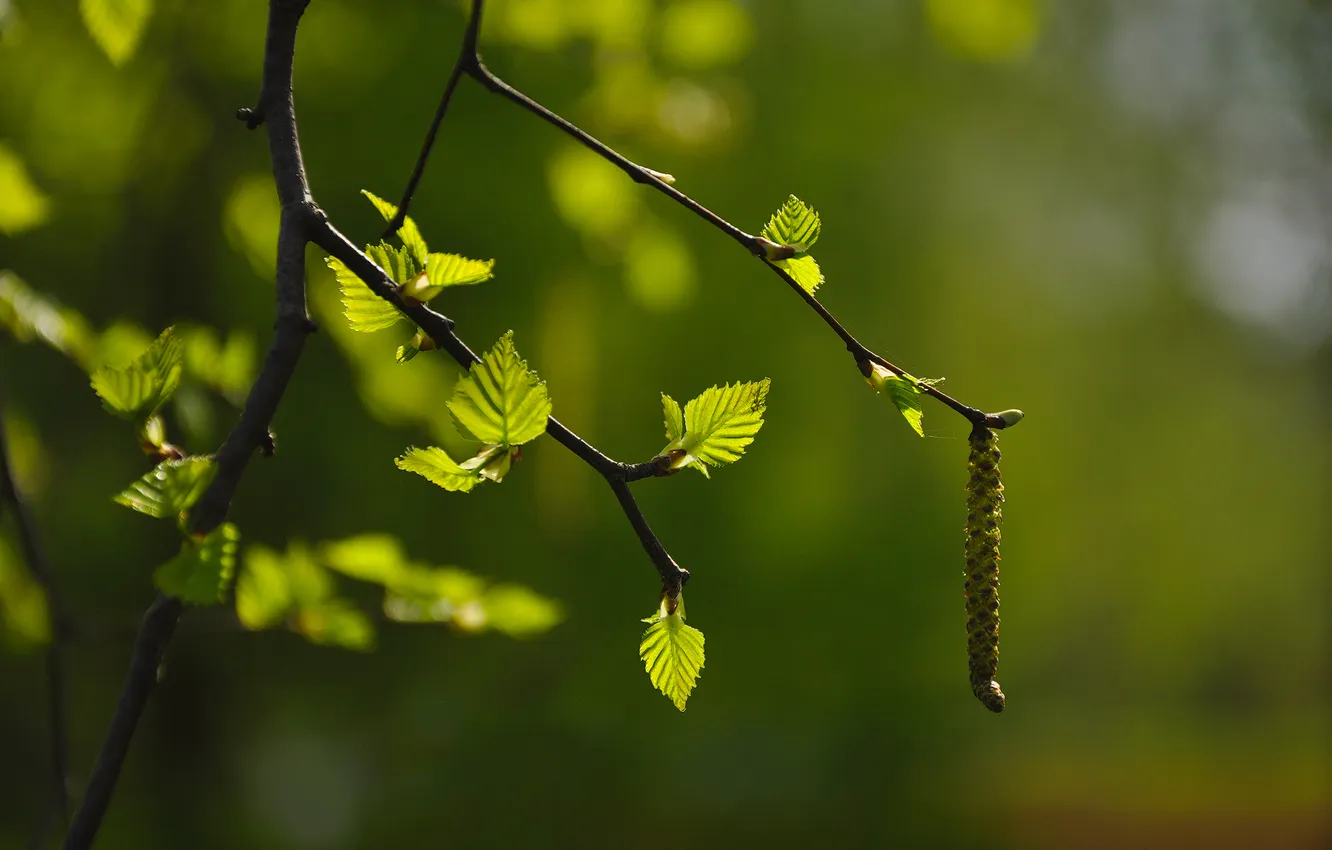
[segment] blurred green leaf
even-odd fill
[[[124,368],[104,367],[93,373],[91,384],[107,410],[125,418],[143,418],[152,414],[174,393],[182,374],[182,345],[169,326],[137,359]]]
[[[154,582],[162,592],[188,603],[198,605],[213,605],[221,602],[234,571],[240,533],[234,524],[224,523],[216,528],[200,541],[188,540],[180,554],[154,572]]]
[[[132,56],[142,36],[153,9],[153,0],[80,0],[80,10],[85,24],[90,34],[114,65],[120,66]]]
[[[653,685],[673,702],[680,711],[685,711],[687,700],[695,686],[704,662],[704,636],[701,631],[685,624],[684,600],[681,594],[673,611],[669,611],[671,601],[664,597],[656,615],[642,620],[652,625],[644,632],[640,646],[640,657]]]
[[[364,613],[347,600],[337,598],[301,608],[297,614],[293,628],[313,643],[336,646],[362,652],[371,650],[375,642],[374,627]]]
[[[236,588],[236,608],[238,617],[245,627],[252,630],[265,629],[281,623],[295,602],[286,568],[280,555],[267,547],[254,545],[247,547]]]
[[[428,247],[415,222],[409,216],[404,218],[404,224],[396,231],[408,254],[414,261],[418,267],[424,267],[427,263]],[[361,190],[363,195],[372,203],[382,216],[385,221],[391,221],[397,212],[397,206],[380,198],[366,190]]]
[[[678,403],[666,394],[662,395],[669,444],[656,456],[668,460],[670,469],[676,470],[691,466],[708,476],[707,464],[718,466],[738,460],[762,426],[770,380],[766,378],[761,381],[712,387],[686,405],[682,416]]]
[[[398,538],[388,534],[373,533],[360,535],[336,541],[322,543],[316,550],[318,560],[334,570],[355,579],[383,585],[392,584],[408,562]]]
[[[51,201],[32,180],[21,158],[6,145],[0,143],[0,233],[12,236],[44,224],[51,215]]]
[[[821,221],[816,211],[792,194],[788,198],[762,229],[762,236],[776,243],[790,246],[800,253],[808,252],[818,239],[821,232]]]
[[[493,348],[483,356],[481,363],[471,365],[468,376],[459,381],[448,405],[461,434],[484,443],[505,446],[517,446],[536,438],[544,432],[552,407],[545,385],[519,356],[514,347],[511,331],[503,335]]]
[[[113,498],[116,503],[158,519],[178,517],[190,508],[204,492],[216,474],[217,468],[210,456],[197,456],[176,460],[165,460]]]
[[[47,597],[43,589],[31,576],[4,538],[0,538],[0,633],[3,637],[6,647],[14,651],[24,651],[47,644],[51,640],[52,629]]]
[[[495,629],[511,637],[520,639],[530,637],[547,631],[562,621],[564,616],[562,608],[558,603],[525,587],[511,584],[503,584],[491,588],[481,600],[488,624]]]
[[[38,340],[60,353],[74,360],[83,368],[87,368],[94,346],[94,334],[89,324],[81,314],[32,289],[21,279],[7,270],[0,270],[0,325],[22,343]]]

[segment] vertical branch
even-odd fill
[[[16,479],[3,420],[3,409],[0,407],[0,509],[7,503],[12,510],[24,559],[30,572],[45,594],[52,625],[52,633],[46,651],[46,675],[52,792],[52,812],[39,827],[34,840],[35,847],[42,844],[52,821],[68,821],[69,804],[68,783],[68,735],[66,713],[65,675],[63,663],[63,644],[66,634],[63,607],[55,590],[53,574],[37,537],[33,518]]]

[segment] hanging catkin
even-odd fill
[[[997,446],[997,433],[981,426],[971,432],[968,464],[965,584],[970,681],[975,695],[990,711],[1001,712],[1005,706],[1005,698],[998,682],[994,681],[999,655],[999,550],[1003,492],[999,468],[1000,453]]]

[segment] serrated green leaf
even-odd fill
[[[124,368],[106,367],[100,368],[92,375],[91,384],[107,410],[125,418],[145,418],[155,412],[171,397],[178,385],[183,371],[182,358],[182,345],[169,326],[137,359]]]
[[[407,565],[407,558],[399,540],[390,534],[370,533],[322,544],[317,551],[318,559],[332,569],[354,579],[384,585],[393,585],[399,574]]]
[[[403,225],[398,229],[397,234],[402,241],[406,250],[418,266],[425,266],[429,252],[427,245],[414,221],[409,216],[404,218]],[[397,212],[397,206],[380,198],[366,190],[362,190],[362,194],[374,205],[385,221],[391,221]]]
[[[494,260],[478,260],[466,258],[456,254],[440,253],[430,253],[426,264],[424,279],[419,275],[406,290],[406,294],[422,302],[429,301],[441,292],[445,287],[476,284],[493,278]]]
[[[664,597],[656,616],[644,619],[651,624],[643,635],[640,645],[640,657],[653,685],[674,703],[681,712],[685,710],[687,700],[695,686],[704,662],[704,636],[702,632],[686,624],[682,594],[673,612],[669,612],[670,602]]]
[[[763,237],[780,244],[790,246],[800,253],[807,252],[816,243],[821,231],[821,221],[816,211],[793,195],[789,195],[787,199],[762,230]]]
[[[484,443],[510,447],[529,442],[544,432],[552,407],[545,385],[519,356],[514,347],[511,331],[504,335],[479,363],[472,365],[467,376],[458,381],[453,396],[447,404],[462,435]]]
[[[90,34],[114,65],[120,66],[132,56],[142,36],[153,9],[153,0],[80,0],[80,10],[85,24]]]
[[[368,258],[385,271],[392,281],[400,285],[406,285],[420,273],[421,269],[410,252],[407,248],[395,248],[384,241],[376,245],[367,246],[365,253]]]
[[[197,456],[176,460],[165,460],[113,498],[116,503],[158,519],[178,517],[190,508],[204,492],[215,476],[217,469],[211,457]]]
[[[232,523],[224,523],[216,528],[200,541],[188,541],[180,554],[154,571],[154,581],[160,590],[187,603],[198,605],[212,605],[221,602],[235,568],[236,553],[240,537],[238,529]]]
[[[418,474],[445,490],[465,492],[470,490],[484,479],[479,471],[465,469],[453,460],[443,449],[436,447],[417,448],[410,446],[406,453],[395,460],[395,465],[400,469]]]
[[[672,421],[679,411],[678,405],[668,396],[663,395],[667,424],[667,437],[683,428],[684,433],[670,442],[658,456],[671,458],[670,469],[693,467],[708,476],[706,465],[718,466],[738,460],[762,426],[770,380],[765,378],[761,381],[714,386],[686,404],[681,422]]]
[[[336,598],[313,605],[301,608],[296,615],[294,628],[314,644],[336,646],[357,651],[368,651],[373,648],[375,641],[374,627],[364,613],[347,600]]]
[[[333,272],[341,290],[344,312],[351,328],[356,331],[371,332],[391,327],[404,318],[394,306],[377,295],[354,273],[336,258],[328,257],[325,262]]]
[[[805,291],[812,295],[824,281],[823,275],[817,263],[812,256],[807,255],[788,259],[770,261],[772,265],[787,272]]]
[[[239,619],[247,629],[258,630],[272,627],[281,623],[295,602],[289,577],[280,554],[264,546],[251,546],[246,549],[243,566],[236,584],[236,610]]]
[[[662,396],[666,434],[667,440],[673,442],[680,439],[684,436],[684,425],[683,414],[679,404],[671,397],[663,393]]]

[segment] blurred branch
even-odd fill
[[[315,329],[305,305],[304,252],[312,224],[324,220],[310,198],[297,140],[291,84],[296,30],[308,0],[271,0],[261,91],[257,109],[267,127],[273,169],[282,211],[277,250],[277,316],[273,343],[246,401],[241,418],[216,455],[217,476],[190,513],[189,532],[202,536],[225,520],[234,492],[254,451],[269,444],[269,425],[301,355],[306,335]],[[129,672],[85,795],[63,843],[64,850],[85,850],[92,845],[117,783],[135,728],[155,685],[161,660],[174,633],[182,608],[181,601],[160,593],[146,612],[134,644]]]
[[[37,828],[32,843],[34,849],[43,846],[53,824],[66,822],[69,816],[68,767],[68,732],[66,714],[66,696],[63,646],[67,633],[63,606],[55,590],[53,573],[38,540],[32,515],[16,478],[3,419],[3,409],[0,407],[0,509],[8,504],[14,518],[24,559],[33,578],[45,593],[53,630],[46,651],[46,669],[48,714],[51,742],[50,762],[52,790],[51,808]]]
[[[464,73],[492,93],[498,94],[557,128],[625,173],[635,182],[651,186],[734,240],[763,262],[815,311],[842,341],[863,373],[869,373],[869,363],[875,363],[901,377],[907,373],[857,340],[812,293],[806,291],[789,273],[767,260],[792,250],[742,230],[673,186],[667,176],[633,162],[611,147],[503,81],[487,68],[481,60],[477,40],[485,0],[472,0],[470,17],[462,41],[461,49],[397,213],[385,233],[385,237],[402,224],[460,74]],[[989,414],[958,401],[932,384],[920,383],[919,388],[968,420],[973,427],[1006,428],[1010,423],[998,414]]]

